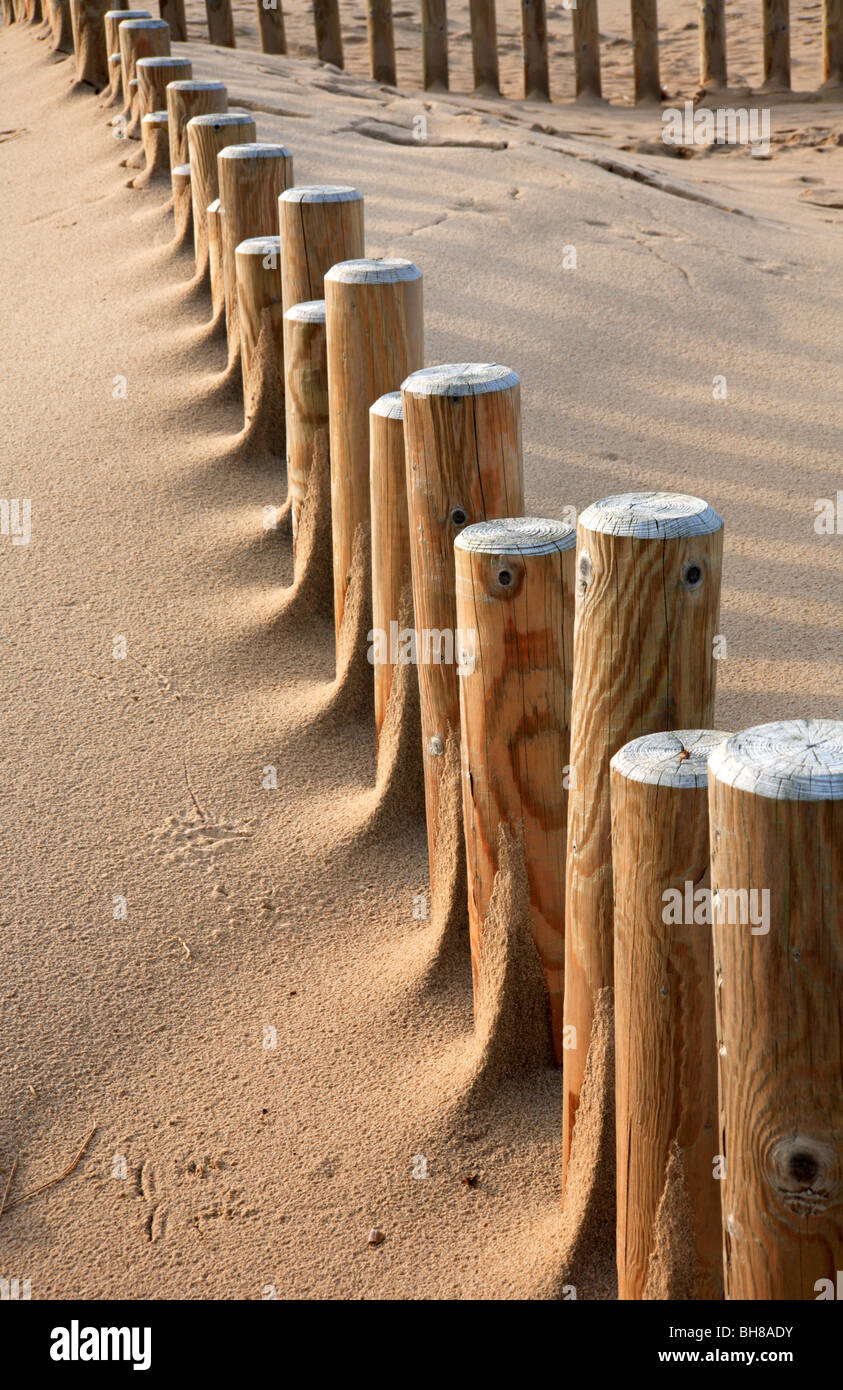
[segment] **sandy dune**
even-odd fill
[[[559,1214],[560,1077],[546,1068],[485,1090],[473,1041],[469,955],[444,959],[428,922],[413,914],[427,877],[423,819],[378,796],[370,712],[332,703],[331,619],[289,609],[290,540],[262,523],[286,492],[280,460],[243,445],[241,397],[223,377],[224,347],[208,333],[209,304],[189,287],[193,257],[174,251],[166,188],[133,189],[94,95],[71,92],[71,63],[48,58],[44,43],[15,27],[0,32],[3,496],[32,498],[32,540],[21,547],[2,536],[4,734],[0,1175],[19,1159],[9,1201],[63,1169],[95,1123],[91,1147],[68,1180],[0,1217],[3,1270],[32,1280],[32,1298],[347,1298],[554,1297],[573,1283],[580,1298],[613,1296],[604,1175],[582,1163],[575,1215]],[[425,272],[426,361],[504,361],[522,376],[528,512],[554,514],[616,491],[653,487],[701,493],[726,519],[723,635],[716,725],[727,730],[792,715],[842,718],[843,543],[814,531],[815,501],[840,489],[840,238],[843,221],[843,106],[813,102],[776,107],[772,159],[720,152],[682,161],[658,153],[659,113],[395,95],[366,82],[361,4],[344,76],[305,60],[250,53],[251,11],[236,5],[244,45],[232,53],[189,42],[195,75],[225,78],[232,102],[255,109],[259,138],[282,138],[295,154],[297,181],[350,182],[365,192],[369,254],[410,256]],[[693,91],[695,44],[685,0],[669,12],[665,85]],[[737,8],[733,72],[756,82],[760,58],[749,5]],[[798,85],[816,84],[818,6],[803,7]],[[567,14],[553,45],[559,88],[571,83]],[[611,73],[611,94],[629,93],[629,48]],[[310,41],[303,4],[287,20],[294,44]],[[608,7],[603,31],[622,33],[621,5]],[[502,6],[501,33],[515,34],[516,8]],[[514,91],[520,62],[513,48],[504,70]],[[412,140],[417,115],[428,117],[428,141]],[[727,400],[713,399],[714,377],[727,377]],[[595,1098],[590,1134],[608,1123]],[[562,269],[566,246],[576,247],[577,269]],[[409,81],[418,54],[401,57]]]

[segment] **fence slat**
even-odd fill
[[[209,39],[210,44],[233,48],[236,46],[231,0],[205,0]]]
[[[659,61],[657,0],[633,0],[631,9],[634,71],[634,97],[636,103],[657,102],[661,100],[661,89]]]
[[[600,63],[598,10],[597,0],[579,0],[572,13],[575,71],[575,91],[578,99],[600,99],[602,94]]]
[[[843,86],[843,0],[823,0],[823,84],[833,87]]]
[[[700,81],[703,87],[725,87],[727,82],[726,40],[724,0],[699,0]]]
[[[521,0],[522,47],[524,80],[524,95],[526,99],[550,99],[549,86],[546,11],[545,0]]]
[[[397,85],[392,9],[391,0],[368,0],[367,11],[367,26],[370,72],[373,79],[390,86]]]
[[[318,59],[342,69],[344,65],[343,49],[338,4],[338,0],[313,0],[314,31]]]
[[[268,54],[286,54],[287,50],[282,0],[257,0],[257,10],[261,51]]]
[[[499,74],[495,4],[495,0],[470,0],[470,22],[472,50],[473,77],[475,90],[484,90],[499,94]]]
[[[790,90],[791,81],[789,10],[789,0],[762,0],[763,20],[763,62],[764,88],[771,90]]]
[[[423,85],[425,89],[449,90],[449,80],[447,18],[447,0],[422,0]]]

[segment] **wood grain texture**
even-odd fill
[[[236,246],[246,239],[274,234],[277,226],[277,204],[280,193],[293,182],[293,156],[285,147],[274,143],[255,142],[228,146],[217,155],[222,241],[222,266],[225,291],[226,319],[230,361],[237,357],[240,342],[235,257]]]
[[[660,77],[657,0],[631,0],[634,79],[634,98],[636,103],[660,102],[662,93]]]
[[[232,7],[231,0],[205,0],[205,4],[208,26],[209,42],[214,45],[232,48],[236,47]]]
[[[187,26],[185,8],[185,0],[159,0],[159,16],[169,24],[172,41],[183,42],[187,41]]]
[[[207,259],[212,305],[212,314],[214,319],[224,311],[225,295],[222,268],[222,248],[219,212],[220,205],[219,198],[215,198],[206,208]]]
[[[613,835],[618,1297],[625,1301],[645,1298],[650,1262],[656,1246],[655,1224],[672,1147],[678,1145],[691,1220],[686,1255],[689,1283],[697,1300],[723,1297],[720,1192],[714,1165],[718,1153],[717,1076],[711,926],[694,919],[694,895],[709,889],[707,761],[710,752],[729,735],[716,731],[692,730],[648,735],[627,744],[611,760],[611,802]],[[681,914],[664,896],[674,890],[682,896]]]
[[[150,112],[167,111],[167,87],[170,82],[190,79],[192,71],[192,64],[190,60],[169,55],[165,57],[153,57],[139,59],[136,66],[136,72],[138,83],[138,100],[141,119]]]
[[[456,593],[454,539],[465,526],[496,517],[518,516],[523,510],[523,469],[520,416],[520,382],[516,374],[500,364],[459,363],[414,372],[402,385],[413,596],[417,632],[453,633],[456,626]],[[432,883],[442,877],[434,873],[439,820],[440,786],[449,734],[458,735],[460,715],[458,678],[455,665],[431,661],[419,663],[419,676],[428,849]]]
[[[460,648],[459,683],[463,804],[466,848],[470,937],[476,1018],[483,934],[499,863],[501,825],[523,839],[529,889],[533,939],[542,964],[554,1055],[561,1064],[563,1053],[564,921],[568,766],[572,671],[576,530],[561,522],[534,518],[512,518],[467,526],[455,540],[456,619]]]
[[[382,395],[369,410],[372,565],[372,629],[386,634],[387,646],[386,659],[377,661],[374,667],[374,698],[376,743],[379,739],[386,713],[396,662],[390,639],[394,622],[397,639],[402,593],[410,578],[409,528],[407,498],[402,397],[399,390]]]
[[[598,0],[577,0],[577,5],[572,11],[572,19],[575,71],[575,89],[577,99],[599,99],[602,95],[598,16]]]
[[[256,0],[261,51],[268,54],[286,54],[287,50],[282,0]]]
[[[833,88],[843,86],[843,0],[823,0],[823,84]]]
[[[387,258],[380,260],[355,259],[334,265],[324,277],[327,323],[335,632],[338,637],[341,626],[355,534],[359,526],[370,521],[369,448],[369,408],[382,394],[398,388],[405,377],[423,361],[422,272],[408,260]]]
[[[549,100],[549,88],[546,9],[545,0],[521,0],[521,21],[524,86],[525,99],[536,99]]]
[[[338,0],[313,0],[314,32],[318,59],[323,62],[332,64],[341,70],[344,65],[342,39],[339,13]]]
[[[700,499],[674,494],[638,493],[609,498],[586,509],[579,518],[576,603],[566,893],[565,1025],[573,1030],[567,1039],[563,1068],[563,1166],[567,1169],[576,1111],[579,1102],[597,991],[612,984],[612,888],[609,762],[618,749],[633,738],[671,728],[707,728],[713,723],[716,664],[712,653],[719,611],[723,529],[721,519]]]
[[[797,720],[745,730],[716,751],[708,762],[720,1107],[720,1149],[726,1164],[722,1189],[725,1287],[727,1299],[815,1300],[818,1279],[836,1281],[843,1249],[843,1025],[839,1006],[843,984],[843,722]],[[766,933],[762,911],[744,912],[736,892],[769,892]]]
[[[470,29],[471,33],[473,77],[475,90],[499,93],[500,89],[495,0],[469,0]]]
[[[766,90],[790,90],[791,83],[789,0],[762,0],[763,54],[763,85]]]
[[[726,87],[727,83],[726,37],[725,18],[725,0],[699,0],[700,81],[702,86],[710,88]]]
[[[122,69],[121,76],[123,93],[126,100],[123,114],[129,123],[126,132],[128,138],[140,139],[140,114],[131,98],[132,82],[136,82],[136,65],[139,57],[166,56],[170,54],[170,40],[169,27],[164,20],[152,18],[121,21],[118,27]]]
[[[278,212],[282,251],[282,291],[285,311],[294,305],[324,298],[324,275],[336,263],[364,258],[364,201],[359,191],[347,185],[308,185],[288,188],[279,198]]]
[[[145,159],[144,172],[140,179],[135,179],[135,186],[145,186],[153,177],[169,175],[170,171],[169,157],[168,120],[166,111],[154,111],[144,115],[141,122],[143,147]]]
[[[108,58],[104,20],[108,5],[107,0],[71,0],[71,23],[74,39],[77,82],[84,82],[99,90],[106,87],[109,79]]]
[[[367,31],[370,75],[375,81],[396,87],[395,49],[391,0],[368,0],[367,9]]]
[[[422,31],[423,83],[425,89],[449,90],[449,78],[447,16],[447,0],[421,0]]]
[[[193,188],[193,200],[192,209],[196,275],[201,278],[209,272],[209,256],[207,214],[208,206],[219,197],[218,155],[226,146],[255,141],[256,129],[254,118],[246,113],[222,111],[206,113],[189,117],[186,127]]]
[[[265,313],[271,325],[275,356],[274,366],[283,387],[284,373],[283,313],[281,304],[280,241],[276,235],[246,239],[236,247],[235,255],[245,416],[247,425],[254,416],[259,394],[252,371]]]
[[[327,435],[329,420],[325,301],[317,300],[291,306],[284,313],[284,344],[286,447],[287,471],[293,536],[294,566],[297,560],[297,542],[301,513],[307,493],[317,434]]]
[[[147,10],[140,9],[107,10],[104,17],[105,42],[109,68],[109,86],[104,95],[104,104],[114,104],[121,100],[122,88],[122,57],[119,61],[115,71],[114,56],[120,54],[119,24],[124,20],[135,18],[152,18],[151,13]]]
[[[173,205],[175,230],[177,240],[181,241],[189,236],[192,214],[191,166],[187,164],[171,168],[171,182],[173,197]]]
[[[190,161],[187,126],[192,118],[202,114],[227,112],[227,87],[221,82],[201,81],[191,78],[172,81],[167,88],[165,105],[168,112],[171,168]]]

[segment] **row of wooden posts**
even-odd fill
[[[225,315],[230,364],[242,359],[246,420],[257,410],[257,359],[284,384],[288,475],[296,582],[302,578],[301,527],[306,507],[320,504],[333,549],[333,609],[338,653],[357,560],[370,546],[372,634],[399,629],[410,590],[417,660],[432,905],[454,879],[440,861],[453,854],[444,781],[460,759],[470,946],[476,990],[482,975],[484,930],[501,861],[502,832],[514,835],[526,871],[532,932],[544,975],[549,1036],[563,1075],[563,1166],[571,1159],[598,997],[614,987],[617,1131],[617,1253],[620,1297],[644,1297],[667,1173],[679,1182],[690,1214],[687,1253],[697,1298],[814,1298],[818,1280],[834,1279],[843,1252],[841,971],[843,967],[843,724],[809,719],[762,725],[735,735],[712,731],[724,524],[707,502],[685,494],[633,492],[592,503],[574,525],[524,515],[519,376],[500,363],[423,364],[422,273],[407,259],[366,259],[363,196],[348,185],[295,185],[292,154],[280,144],[258,143],[252,115],[229,110],[223,83],[194,80],[188,60],[170,57],[167,23],[132,10],[104,13],[94,44],[91,0],[72,0],[79,75],[96,52],[119,53],[104,100],[124,105],[119,119],[142,130],[149,178],[171,176],[177,233],[193,237],[197,277],[209,285],[215,314]],[[374,731],[380,743],[401,659],[392,649],[374,666]],[[329,440],[330,485],[319,502],[312,488],[319,437]]]
[[[660,73],[657,0],[630,0],[635,102],[658,102],[663,96]],[[598,0],[570,0],[576,97],[591,100],[602,96]],[[763,89],[772,92],[791,89],[790,0],[762,0]],[[550,99],[546,0],[521,0],[524,95],[527,99]],[[725,0],[698,0],[699,18],[700,84],[712,90],[728,88]],[[495,0],[470,0],[470,23],[474,87],[478,92],[500,93]],[[431,91],[449,89],[447,0],[421,0],[423,86]],[[366,6],[369,64],[372,80],[395,87],[397,83],[391,0],[369,0]],[[830,90],[843,88],[843,0],[822,0],[823,86]],[[342,69],[344,63],[339,0],[312,0],[317,57]],[[266,53],[287,53],[282,0],[256,0],[261,50]],[[231,0],[205,0],[210,43],[234,48],[235,38]],[[8,18],[25,18],[45,5],[69,22],[71,0],[3,0]],[[159,0],[160,16],[168,22],[174,41],[187,40],[184,0]]]

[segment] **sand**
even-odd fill
[[[284,469],[263,440],[243,438],[241,399],[205,297],[191,290],[192,256],[174,248],[166,185],[134,189],[94,96],[71,92],[72,67],[18,27],[0,31],[3,496],[32,498],[31,544],[2,538],[4,739],[0,1180],[18,1159],[9,1202],[63,1170],[95,1124],[89,1149],[66,1181],[0,1216],[2,1272],[31,1280],[32,1298],[572,1298],[611,1298],[611,997],[600,1003],[568,1210],[560,1209],[560,1074],[526,1048],[523,1068],[503,1077],[473,1036],[471,970],[450,922],[428,916],[426,844],[417,793],[402,797],[388,768],[378,784],[368,692],[334,680],[331,615],[325,601],[324,537],[312,530],[306,583],[293,594],[289,527],[263,525],[285,499]],[[843,106],[810,100],[777,104],[771,160],[720,152],[681,161],[664,156],[657,112],[477,101],[464,90],[446,98],[387,91],[367,82],[359,5],[347,76],[318,67],[310,57],[266,58],[249,48],[251,14],[236,6],[243,46],[232,53],[189,42],[197,76],[226,78],[233,105],[250,103],[262,139],[282,138],[295,153],[297,181],[353,182],[365,193],[369,254],[409,256],[425,271],[426,361],[499,360],[522,375],[528,512],[558,515],[615,491],[652,487],[701,493],[724,515],[727,534],[717,724],[729,729],[789,716],[843,716],[839,634],[843,617],[843,544],[814,530],[814,504],[841,484],[839,351]],[[666,86],[694,90],[689,4],[666,8]],[[734,73],[757,81],[756,15],[746,4],[729,32]],[[798,85],[813,86],[818,6],[805,6]],[[513,1024],[513,995],[494,991],[521,970],[502,960],[489,984],[489,1016]],[[606,89],[629,95],[629,48],[616,44]],[[498,898],[518,916],[518,856]],[[571,80],[563,36],[553,58],[561,97]],[[288,15],[291,38],[310,40],[305,6]],[[602,25],[625,32],[624,11],[609,6]],[[427,116],[429,141],[412,140],[413,117]],[[505,84],[517,82],[517,55],[510,44]],[[501,30],[516,31],[513,5],[502,6]],[[563,269],[564,246],[576,247],[576,269]],[[682,1286],[657,1269],[652,1288]]]

